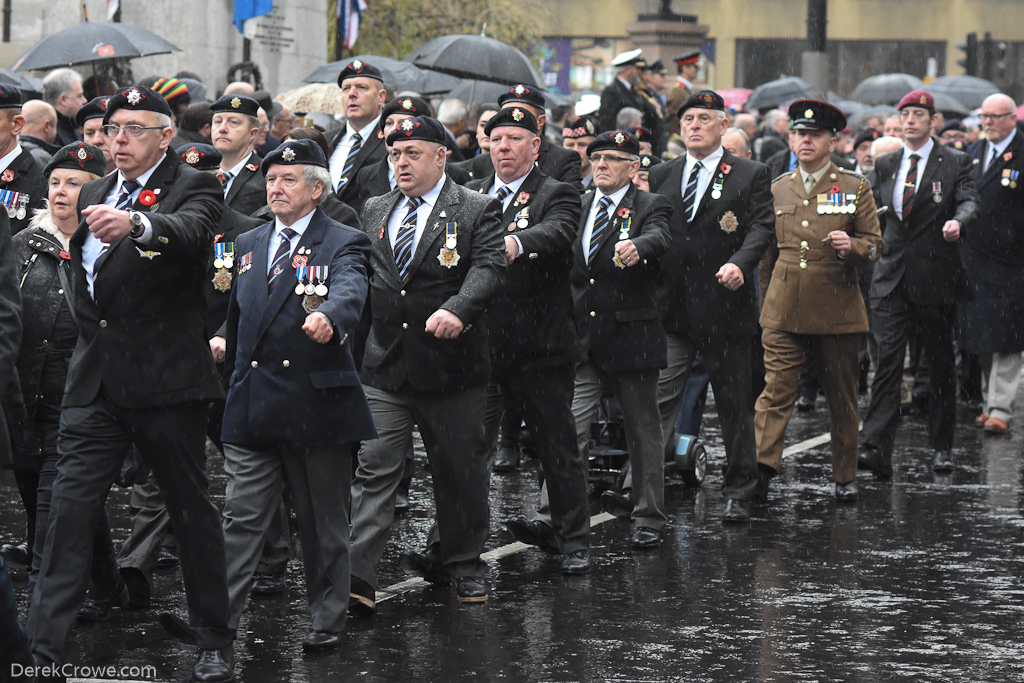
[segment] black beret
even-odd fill
[[[327,161],[323,151],[317,143],[308,139],[297,139],[284,142],[266,156],[261,165],[261,172],[266,176],[270,166],[275,164],[290,165],[312,165],[327,168]]]
[[[871,127],[861,130],[855,138],[853,148],[855,149],[865,142],[872,142],[880,137],[880,133]]]
[[[86,171],[97,176],[105,175],[107,162],[103,151],[97,147],[80,141],[76,141],[61,148],[50,160],[44,168],[44,176],[48,178],[54,169],[63,168]]]
[[[170,107],[164,98],[149,87],[136,85],[120,88],[109,100],[103,119],[105,125],[109,122],[111,115],[117,110],[123,108],[138,111],[151,111],[169,116],[172,116]]]
[[[666,70],[663,62],[660,58],[649,65],[648,69],[653,72],[658,73],[662,73]]]
[[[397,141],[410,140],[421,140],[448,147],[448,136],[442,124],[432,117],[426,116],[417,116],[401,120],[400,124],[386,137],[386,145],[393,146]]]
[[[527,109],[513,106],[514,107],[503,108],[485,124],[484,133],[489,136],[494,128],[504,126],[514,126],[523,128],[535,134],[538,134],[538,125],[536,117]]]
[[[962,122],[960,119],[950,119],[939,129],[939,135],[949,131],[967,132],[966,126]]]
[[[104,118],[110,98],[106,96],[101,96],[93,99],[88,102],[79,109],[75,116],[74,122],[77,128],[83,126],[86,121],[98,118]]]
[[[592,137],[597,134],[598,126],[592,115],[588,115],[580,117],[562,129],[562,139],[576,139],[584,137]]]
[[[663,163],[661,158],[654,155],[645,154],[640,156],[641,165],[639,170],[647,170],[651,167]]]
[[[847,120],[844,114],[839,109],[828,103],[816,100],[802,99],[789,104],[788,114],[791,121],[790,130],[822,130],[832,132],[840,131],[847,126]]]
[[[709,90],[703,90],[692,94],[681,104],[676,113],[678,119],[690,108],[702,108],[716,110],[724,112],[725,106],[723,98],[716,92]]]
[[[366,77],[378,80],[383,84],[384,79],[382,73],[379,68],[360,60],[355,60],[343,68],[338,77],[337,84],[341,87],[345,79],[359,77]]]
[[[652,134],[650,129],[642,126],[638,126],[628,129],[628,132],[642,142],[652,140]]]
[[[598,151],[609,149],[621,151],[628,154],[639,155],[639,143],[637,139],[627,131],[613,130],[615,131],[607,131],[602,133],[589,143],[586,152],[588,156]]]
[[[202,143],[189,143],[176,148],[176,152],[183,161],[197,170],[211,170],[218,169],[222,158],[221,152],[211,145]]]
[[[16,86],[6,83],[0,83],[0,109],[8,109],[15,108],[20,109],[23,104],[23,95],[21,89]]]
[[[431,110],[429,104],[424,100],[418,97],[403,96],[399,98],[394,98],[383,107],[380,124],[382,130],[388,117],[393,114],[401,114],[407,116],[431,116]]]
[[[518,84],[510,88],[507,92],[503,93],[498,97],[497,102],[500,108],[508,102],[514,102],[531,105],[541,110],[545,109],[545,98],[536,87],[522,84]]]
[[[250,96],[233,94],[231,95],[225,95],[219,98],[210,105],[210,111],[214,113],[223,112],[239,113],[245,115],[253,117],[257,117],[260,106],[259,102]]]

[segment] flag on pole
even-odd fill
[[[273,0],[234,0],[233,17],[233,21],[239,31],[245,33],[244,25],[246,20],[255,18],[270,13],[274,8]]]
[[[119,0],[107,0],[108,20],[113,20],[113,19],[119,8],[120,2]]]
[[[362,12],[367,8],[366,2],[362,0],[337,0],[338,35],[343,39],[345,49],[352,50],[358,36]]]

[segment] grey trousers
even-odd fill
[[[351,500],[352,444],[348,443],[304,449],[277,447],[259,451],[224,443],[225,469],[228,476],[223,519],[230,607],[229,624],[236,629],[273,519],[279,512],[285,478],[290,488],[301,542],[308,602],[314,631],[340,633],[344,628],[349,596],[350,571],[349,558],[349,509]]]
[[[1020,382],[1022,363],[1022,355],[1020,351],[1004,354],[991,354],[990,361],[985,364],[990,366],[986,375],[987,382],[986,399],[986,411],[990,416],[1009,422],[1014,413],[1014,402]]]

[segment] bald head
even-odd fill
[[[736,115],[733,121],[733,126],[742,130],[747,135],[748,139],[753,137],[757,131],[757,121],[753,115],[745,113],[741,113]]]
[[[1007,138],[1014,131],[1016,124],[1016,106],[1014,101],[1007,95],[999,93],[988,96],[983,102],[979,116],[986,137],[992,144],[998,144]]]
[[[20,134],[34,136],[51,144],[55,138],[57,130],[57,112],[53,106],[41,100],[29,100],[22,106],[22,114],[26,120]]]
[[[237,81],[229,84],[224,90],[223,95],[250,95],[255,92],[255,88],[249,83],[241,81]]]

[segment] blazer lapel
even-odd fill
[[[943,161],[945,150],[945,146],[940,144],[938,141],[934,141],[933,148],[914,196],[914,203],[911,209],[911,214],[923,204],[922,200],[932,194],[931,183]],[[941,188],[943,193],[952,191],[952,188]]]
[[[240,191],[249,178],[257,171],[250,170],[249,166],[254,165],[258,168],[260,160],[256,152],[252,152],[247,159],[245,164],[231,183],[231,186],[225,198],[225,205],[229,204]]]
[[[235,275],[235,286],[239,288],[238,298],[244,298],[247,303],[255,307],[261,319],[269,299],[267,283],[268,259],[268,248],[270,237],[275,229],[276,223],[272,218],[271,222],[260,228],[255,245],[252,252],[252,262],[248,274]],[[238,262],[243,254],[236,254],[236,262]],[[238,279],[242,277],[246,278],[242,282]]]
[[[992,181],[997,178],[1001,177],[1002,170],[1012,161],[1013,157],[1021,153],[1020,149],[1018,149],[1020,133],[1017,132],[1014,138],[1001,155],[996,157],[982,176],[982,179],[976,183],[979,187]],[[991,152],[989,145],[992,143],[986,142],[985,149],[985,155],[980,163],[984,165],[984,160]],[[1010,159],[1006,159],[1007,154],[1010,154]]]
[[[705,189],[700,202],[694,215],[693,223],[696,223],[701,215],[707,208],[712,201],[715,201],[712,196],[713,189],[716,181],[721,180],[723,187],[728,178],[728,174],[722,170],[723,165],[731,167],[733,159],[729,152],[723,149],[723,154],[717,166],[717,167],[706,169],[711,172],[712,178]]]
[[[401,285],[401,279],[388,233],[387,225],[390,217],[399,205],[404,204],[405,196],[397,189],[392,191],[392,196],[387,208],[375,229],[373,224],[367,224],[363,226],[369,233],[374,249],[380,252],[380,258],[386,265],[388,273],[395,283]]]
[[[586,267],[586,253],[583,246],[582,241],[584,233],[594,201],[596,193],[592,192],[585,195],[581,198],[582,207],[576,237],[573,243],[573,255],[574,261],[582,267]]]
[[[630,183],[629,187],[618,205],[609,217],[609,223],[607,227],[599,238],[598,251],[604,248],[605,244],[614,236],[614,241],[617,242],[619,233],[624,220],[620,214],[627,210],[631,213],[636,191],[635,185]]]
[[[447,176],[445,182],[418,242],[408,269],[408,276],[412,276],[433,248],[433,244],[437,237],[444,229],[444,225],[452,219],[457,205],[457,198],[453,188],[454,182]],[[439,215],[443,212],[444,216]]]

